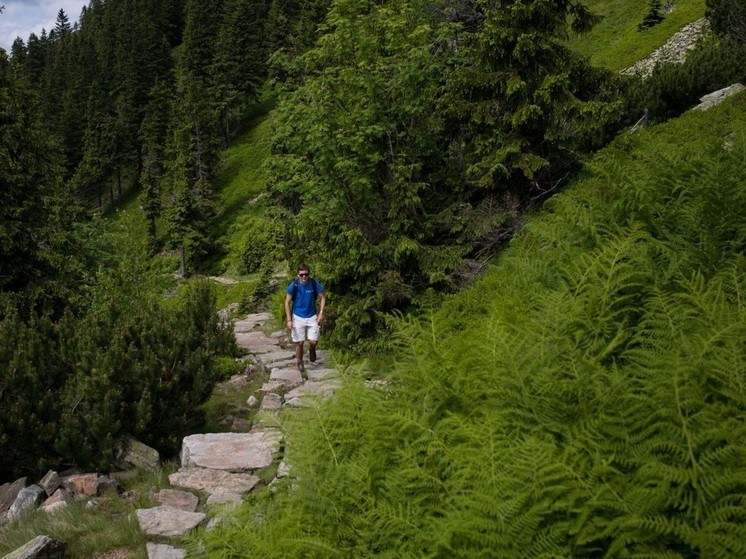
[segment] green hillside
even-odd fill
[[[533,217],[480,281],[420,320],[402,320],[399,328],[400,350],[384,375],[388,384],[378,391],[364,386],[358,373],[350,370],[344,391],[317,409],[301,410],[287,419],[288,459],[293,465],[292,479],[271,494],[253,495],[235,520],[203,535],[207,557],[740,557],[746,552],[744,483],[746,379],[746,308],[744,304],[746,231],[741,211],[746,205],[746,170],[742,164],[746,148],[746,97],[742,95],[709,112],[691,112],[664,125],[619,138],[589,163],[583,175]]]
[[[600,20],[588,34],[572,37],[570,43],[573,49],[590,58],[593,64],[617,71],[630,66],[647,56],[657,48],[663,45],[669,37],[686,25],[704,16],[705,0],[678,0],[672,4],[673,8],[663,19],[661,23],[643,31],[638,31],[638,25],[649,10],[650,2],[646,0],[618,1],[590,0],[585,3]]]

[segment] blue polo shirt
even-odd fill
[[[316,303],[314,298],[312,281],[316,283],[316,291],[319,296],[324,290],[323,285],[310,277],[305,286],[299,278],[289,284],[286,293],[292,297],[296,288],[296,283],[298,290],[293,303],[293,314],[303,318],[310,318],[316,315]]]

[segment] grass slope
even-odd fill
[[[678,0],[673,4],[674,8],[658,25],[644,31],[638,31],[637,26],[649,9],[649,0],[587,0],[585,3],[593,13],[602,17],[601,21],[588,34],[571,38],[570,44],[573,49],[590,58],[592,64],[617,71],[625,68],[646,57],[663,44],[675,33],[687,24],[704,16],[705,8],[705,0]]]

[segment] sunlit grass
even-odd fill
[[[649,0],[587,0],[585,3],[595,15],[602,16],[602,20],[588,34],[578,37],[571,37],[569,43],[572,49],[589,57],[593,64],[617,71],[629,67],[639,60],[643,59],[665,43],[670,37],[686,25],[704,16],[705,0],[677,0],[673,3],[674,9],[657,25],[644,31],[638,31],[637,27],[649,9]]]

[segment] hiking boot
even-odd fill
[[[314,347],[310,347],[309,350],[309,359],[312,363],[316,361],[316,348]]]
[[[297,365],[300,372],[303,380],[308,380],[308,376],[305,369],[304,363],[301,360]]]

